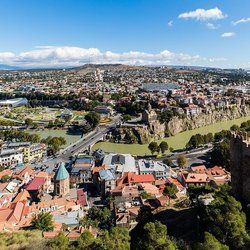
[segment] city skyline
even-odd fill
[[[11,65],[21,67],[63,67],[78,66],[88,63],[121,63],[133,65],[167,65],[200,66],[230,68],[250,68],[250,54],[248,47],[250,32],[250,17],[248,13],[250,3],[245,0],[238,1],[238,5],[234,6],[234,1],[230,0],[225,3],[216,0],[204,2],[178,0],[174,1],[147,0],[143,1],[76,1],[19,1],[0,1],[0,30],[2,35],[0,42],[0,64]]]

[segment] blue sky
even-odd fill
[[[227,67],[239,67],[250,68],[250,0],[244,0],[201,0],[57,0],[0,0],[0,64],[8,64],[22,66],[69,66],[80,65],[86,62],[99,63],[114,63],[118,62],[132,64],[158,64],[193,65]]]

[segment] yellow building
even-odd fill
[[[46,145],[44,144],[32,144],[23,148],[23,159],[25,163],[28,163],[42,158],[46,152]]]

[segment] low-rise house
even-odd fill
[[[71,183],[77,184],[80,183],[86,183],[92,181],[92,170],[94,166],[94,160],[92,156],[80,154],[81,155],[78,155],[72,167],[71,171],[71,175],[70,179]]]
[[[13,203],[11,203],[9,207],[5,208],[0,208],[0,231],[11,231],[18,230],[19,228],[19,224],[22,220],[22,219],[28,215],[28,211],[29,211],[28,207],[25,201]]]
[[[172,184],[173,185],[178,189],[178,193],[182,195],[186,195],[186,187],[183,185],[181,183],[177,178],[169,177],[168,177],[166,181],[166,183]]]
[[[210,180],[212,185],[219,186],[227,183],[231,181],[231,177],[230,173],[223,168],[218,166],[214,166],[213,168],[208,168],[206,172]]]
[[[109,168],[111,169],[104,169],[99,171],[99,176],[98,180],[99,184],[98,186],[101,193],[101,195],[105,195],[113,189],[115,188],[116,184],[116,179],[115,172],[113,168]]]
[[[171,176],[171,172],[169,167],[167,165],[160,162],[154,161],[152,160],[148,161],[143,159],[139,159],[141,160],[138,160],[139,173],[143,175],[146,174],[150,174],[154,175],[155,179],[165,179],[170,176]]]
[[[189,106],[184,108],[186,115],[191,115],[189,116],[196,115],[197,115],[201,113],[201,108],[198,106],[193,104],[189,104],[191,105],[187,105]]]
[[[21,169],[16,171],[16,174],[15,172],[12,178],[14,179],[14,178],[20,181],[21,181],[22,184],[27,184],[35,175],[35,171],[31,168],[29,166],[25,166],[25,167]]]
[[[208,184],[210,180],[207,174],[197,173],[183,173],[181,176],[182,182],[185,187],[192,185],[200,186]]]

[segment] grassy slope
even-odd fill
[[[198,133],[202,134],[206,134],[210,132],[215,133],[225,129],[228,130],[231,126],[235,124],[239,125],[243,122],[249,120],[250,120],[250,119],[249,115],[248,117],[242,117],[242,118],[218,123],[199,128],[193,130],[187,131],[180,133],[175,136],[168,137],[163,139],[165,142],[166,140],[169,145],[169,147],[171,147],[175,149],[180,149],[184,147],[189,140],[191,136]],[[146,144],[142,145],[136,144],[122,144],[106,142],[101,142],[96,144],[93,148],[94,149],[100,148],[104,150],[106,152],[125,153],[129,153],[133,155],[137,155],[142,156],[151,154],[147,147],[149,146]]]

